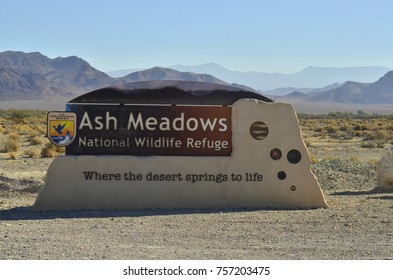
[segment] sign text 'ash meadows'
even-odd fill
[[[143,131],[144,130],[153,131],[157,130],[164,131],[188,131],[190,132],[198,130],[200,128],[204,131],[210,130],[211,131],[217,130],[221,132],[227,131],[228,127],[226,118],[215,119],[194,118],[192,117],[185,120],[185,113],[181,113],[180,116],[172,120],[167,117],[159,117],[161,118],[152,117],[144,118],[140,111],[135,119],[134,112],[130,112],[127,124],[127,130]],[[104,116],[96,116],[93,121],[93,123],[89,116],[89,112],[85,112],[78,128],[80,130],[86,128],[93,130],[119,130],[117,117],[111,116],[111,112],[107,111]]]
[[[68,107],[78,115],[78,132],[76,142],[67,147],[67,154],[89,154],[93,155],[104,154],[149,155],[207,155],[230,156],[232,149],[231,138],[231,108],[221,106],[154,106],[94,105],[73,105]]]

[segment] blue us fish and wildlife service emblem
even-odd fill
[[[49,112],[47,120],[47,131],[48,137],[51,143],[57,146],[63,147],[68,145],[72,143],[76,137],[77,127],[77,118],[75,112]]]

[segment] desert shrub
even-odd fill
[[[384,140],[378,140],[374,141],[377,148],[384,148],[386,143]]]
[[[15,152],[9,152],[8,154],[10,158],[15,160],[17,157],[17,153]]]
[[[373,158],[375,159],[371,159],[367,162],[370,164],[375,165],[379,162],[379,159],[377,159]]]
[[[330,126],[326,127],[326,132],[330,134],[335,134],[337,131],[338,130],[337,127],[333,125],[328,125]]]
[[[42,135],[47,133],[47,130],[46,125],[35,125],[35,127],[34,127],[37,132]]]
[[[311,154],[310,155],[310,160],[311,164],[315,164],[319,162],[319,161],[316,157],[315,155]]]
[[[38,157],[38,153],[37,151],[33,149],[30,149],[25,151],[25,155],[29,157],[30,158],[36,158]]]
[[[37,135],[36,136],[32,136],[30,139],[31,146],[32,145],[38,145],[42,144],[43,140],[42,137],[41,137]]]
[[[366,133],[364,140],[368,141],[369,140],[383,140],[387,141],[391,136],[389,132],[384,130],[378,130],[374,132],[370,132]]]
[[[47,143],[42,149],[40,155],[44,158],[51,158],[56,156],[57,154],[56,149],[54,148],[57,148],[50,143]]]
[[[361,147],[364,148],[375,148],[376,146],[374,142],[375,141],[363,141],[365,142],[361,143]]]
[[[358,131],[365,131],[370,129],[370,127],[364,124],[357,124],[353,126],[353,130]]]
[[[323,127],[319,126],[317,127],[316,127],[312,130],[315,132],[322,132],[323,131]]]
[[[9,135],[11,132],[8,127],[5,127],[2,133],[4,135]]]
[[[351,156],[350,159],[350,161],[357,163],[360,163],[361,160],[360,159],[358,156]]]
[[[19,140],[20,136],[18,134],[14,133],[10,133],[8,137],[8,139],[17,140],[15,141]]]
[[[339,131],[334,134],[330,136],[333,138],[336,138],[342,140],[351,140],[353,138],[353,134],[349,131]]]
[[[362,142],[361,147],[364,148],[384,148],[384,147],[386,143],[384,140],[370,140]]]
[[[375,133],[376,140],[386,140],[386,141],[390,139],[392,137],[391,132],[389,132],[385,130],[379,130],[375,132]]]
[[[355,137],[361,137],[365,134],[359,131],[355,131],[354,134]]]
[[[11,137],[9,137],[6,141],[4,145],[3,153],[4,152],[16,152],[18,151],[20,147],[19,142],[15,139]]]
[[[63,147],[58,147],[50,143],[47,143],[42,149],[40,155],[44,158],[50,158],[55,157],[60,154],[62,154],[65,152],[65,148]]]
[[[333,156],[329,156],[325,158],[322,160],[329,161],[333,161],[337,160],[337,158]]]
[[[345,132],[350,132],[352,131],[352,127],[346,124],[342,125],[339,129],[340,131]]]

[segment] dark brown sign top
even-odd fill
[[[165,81],[151,81],[130,83],[113,87],[104,88],[87,93],[72,100],[68,103],[96,103],[135,104],[179,104],[210,105],[231,105],[236,101],[243,98],[252,98],[268,102],[274,101],[250,89],[248,90],[237,87],[226,85],[201,82],[187,81]]]

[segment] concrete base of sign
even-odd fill
[[[234,103],[232,109],[233,152],[231,157],[141,156],[61,156],[55,159],[48,170],[46,186],[39,195],[34,206],[37,210],[92,209],[139,209],[162,208],[241,208],[245,207],[272,208],[315,208],[328,207],[317,180],[310,170],[310,162],[308,152],[304,144],[296,115],[291,105],[282,103],[266,103],[252,99],[243,99]]]

